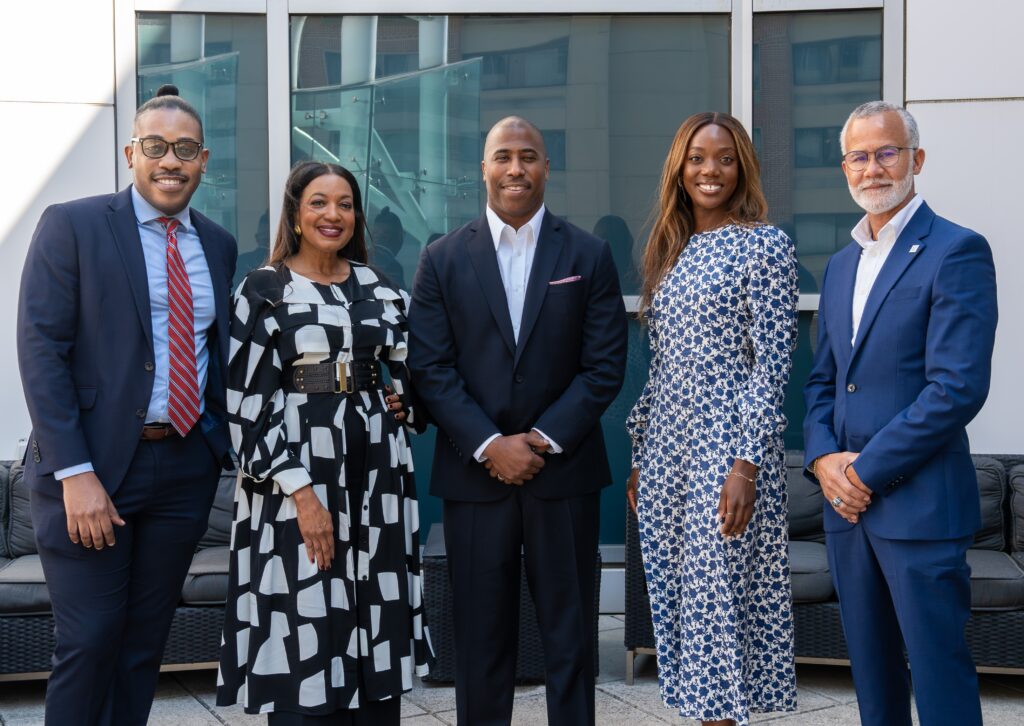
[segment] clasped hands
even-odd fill
[[[534,429],[525,433],[506,436],[499,436],[490,442],[482,453],[485,458],[484,465],[492,477],[506,484],[520,486],[526,481],[530,480],[543,468],[545,463],[541,454],[549,452],[550,446],[548,440]]]
[[[863,483],[852,465],[859,454],[851,452],[837,452],[819,457],[814,463],[814,473],[825,497],[837,514],[852,524],[857,524],[860,516],[870,504],[873,491]]]

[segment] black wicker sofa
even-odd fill
[[[14,680],[45,677],[49,671],[54,646],[53,625],[49,598],[36,548],[29,512],[28,491],[23,479],[21,464],[0,461],[0,680]],[[210,665],[218,661],[225,599],[227,594],[228,540],[231,525],[235,476],[234,472],[223,472],[208,526],[193,560],[174,619],[163,659],[164,669],[174,669]]]
[[[982,506],[982,523],[967,557],[971,569],[972,615],[967,626],[967,639],[979,672],[1007,672],[1024,674],[1024,456],[975,456],[974,460]],[[846,664],[848,657],[826,555],[822,525],[822,495],[820,489],[802,474],[802,452],[787,452],[791,570],[793,588],[796,654],[798,662]],[[637,653],[653,653],[655,645],[635,517],[628,511],[625,553],[625,611],[626,683],[632,683],[634,658]]]

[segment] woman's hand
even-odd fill
[[[405,420],[406,416],[401,399],[398,393],[393,393],[391,386],[385,385],[385,391],[388,395],[384,397],[390,411],[394,412],[394,417],[396,421],[401,422]]]
[[[626,482],[626,496],[630,507],[635,515],[637,514],[637,485],[639,472],[637,468],[633,468]]]
[[[718,517],[721,524],[720,533],[727,537],[739,536],[744,533],[753,515],[756,498],[756,488],[755,483],[758,471],[757,467],[750,463],[741,459],[736,459],[730,472],[723,484],[718,507]]]
[[[329,570],[334,557],[335,548],[332,519],[330,514],[323,506],[313,490],[312,485],[306,485],[292,494],[297,510],[297,523],[306,548],[307,555],[311,563],[315,562],[320,570]]]

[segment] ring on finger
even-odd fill
[[[831,500],[831,504],[834,508],[838,508],[844,503],[842,498],[840,496],[836,496]]]

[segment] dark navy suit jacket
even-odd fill
[[[151,396],[154,377],[154,355],[148,278],[129,187],[117,194],[92,197],[50,206],[43,214],[31,242],[23,270],[18,315],[18,354],[23,386],[34,430],[26,454],[26,478],[29,486],[61,497],[61,487],[52,472],[89,461],[110,495],[120,487],[139,442]],[[199,424],[214,455],[225,462],[229,444],[225,412],[225,375],[227,369],[230,287],[238,250],[231,234],[194,210],[190,210],[214,284],[216,321],[209,334],[209,371],[205,392],[205,410]]]
[[[626,320],[616,269],[607,243],[545,211],[527,289],[518,343],[515,339],[490,229],[485,215],[432,243],[424,250],[416,275],[409,315],[410,333],[409,363],[417,399],[424,404],[438,428],[431,481],[431,494],[458,501],[492,501],[508,496],[512,488],[491,478],[486,468],[471,458],[478,446],[492,434],[518,434],[536,427],[562,447],[563,453],[548,456],[542,472],[524,485],[538,498],[559,498],[594,492],[612,482],[599,418],[623,385],[627,344]]]
[[[804,426],[807,465],[821,455],[844,450],[861,453],[853,466],[862,480],[876,494],[860,521],[872,534],[891,539],[948,539],[972,535],[980,524],[978,489],[965,427],[981,408],[988,394],[997,312],[995,272],[990,248],[984,237],[938,216],[923,203],[897,239],[867,299],[856,340],[851,346],[854,285],[861,248],[855,241],[832,257],[826,269],[819,306],[818,347],[805,392],[807,411]],[[852,526],[825,505],[825,531],[842,531]]]

